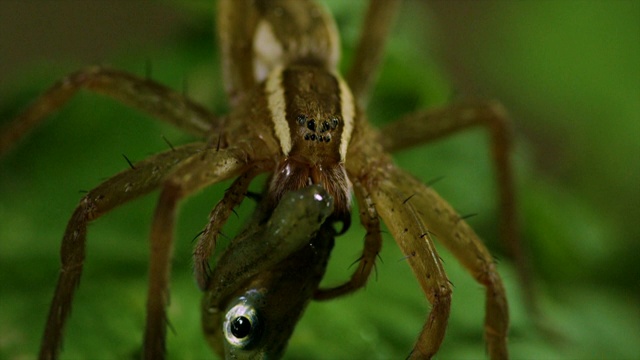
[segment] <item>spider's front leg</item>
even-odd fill
[[[147,324],[145,334],[145,357],[156,359],[163,358],[165,349],[166,311],[168,296],[168,285],[176,208],[180,199],[206,186],[237,175],[247,168],[247,154],[236,148],[219,150],[206,148],[203,143],[195,143],[170,150],[135,164],[129,169],[111,178],[89,192],[81,201],[70,220],[64,235],[61,247],[61,269],[55,293],[52,301],[40,351],[40,359],[56,359],[61,345],[63,328],[70,312],[74,294],[80,279],[85,256],[87,224],[116,207],[159,187],[163,188],[155,214],[151,234],[150,275],[147,309]]]
[[[103,67],[94,66],[71,74],[56,83],[36,100],[22,113],[0,130],[0,156],[6,152],[17,142],[45,119],[63,106],[81,89],[86,89],[96,93],[105,95],[170,123],[196,136],[204,137],[212,129],[220,126],[220,120],[199,105],[189,100],[183,95],[153,81],[139,78],[133,75],[120,71]]]
[[[40,359],[52,359],[56,358],[61,346],[63,328],[70,312],[74,294],[81,277],[85,256],[87,224],[116,207],[158,188],[166,176],[177,164],[192,156],[198,156],[204,145],[200,143],[183,146],[154,156],[144,161],[135,164],[134,168],[124,171],[104,182],[84,196],[75,210],[68,224],[62,241],[60,253],[61,261],[61,268],[54,296],[52,300],[40,350]]]
[[[173,237],[177,208],[180,200],[207,186],[238,175],[245,180],[233,182],[236,188],[241,184],[247,183],[259,172],[265,170],[260,162],[249,164],[250,154],[238,147],[225,149],[207,149],[179,164],[164,182],[152,224],[151,239],[151,255],[149,269],[149,288],[147,302],[147,316],[144,339],[144,357],[148,359],[160,359],[165,357],[165,345],[167,318],[166,313],[169,297],[169,279],[171,268],[171,256],[173,248]],[[229,201],[229,191],[216,208],[230,214],[236,202]],[[196,263],[196,273],[198,268]]]
[[[449,306],[451,291],[432,240],[433,235],[452,252],[477,282],[486,287],[486,304],[485,335],[490,359],[508,359],[507,338],[509,321],[508,308],[505,290],[491,255],[479,238],[450,205],[437,195],[434,191],[391,164],[387,164],[384,172],[371,177],[366,184],[372,188],[371,195],[381,216],[398,242],[433,308],[411,355],[412,358],[430,358],[437,350],[441,342],[449,312]]]
[[[61,246],[61,270],[44,333],[40,353],[42,359],[56,358],[60,349],[63,328],[70,311],[72,300],[80,278],[85,255],[86,231],[87,224],[115,207],[158,188],[176,167],[190,169],[189,164],[201,163],[207,158],[224,159],[211,165],[221,165],[220,169],[183,176],[181,182],[185,189],[191,191],[236,173],[235,165],[242,164],[247,155],[237,151],[202,151],[207,146],[203,144],[193,144],[154,156],[109,179],[87,194],[76,209],[67,227]],[[5,153],[30,131],[37,126],[48,116],[66,104],[79,90],[84,89],[107,96],[157,117],[195,135],[203,137],[209,134],[211,130],[222,125],[221,120],[183,95],[150,80],[144,79],[119,71],[102,67],[91,67],[69,75],[55,84],[11,122],[0,130],[0,154]],[[164,312],[166,300],[157,300],[166,295],[170,253],[172,242],[170,222],[155,221],[164,226],[164,230],[154,225],[151,237],[152,246],[150,272],[149,304],[148,329],[152,329],[145,337],[148,343],[162,343],[162,350],[153,353],[162,355],[164,351],[164,328],[166,324]],[[178,200],[185,192],[172,192],[169,186],[165,187],[154,219],[164,219],[172,216]]]
[[[173,251],[174,233],[173,229],[179,200],[182,197],[177,187],[165,185],[162,190],[155,210],[150,238],[149,283],[147,297],[147,308],[143,349],[144,359],[164,359],[166,346],[166,329],[168,322],[166,312],[169,302],[169,282],[171,267],[171,260]]]
[[[398,120],[388,124],[382,128],[380,134],[385,134],[379,139],[385,150],[392,152],[427,143],[476,127],[482,127],[488,130],[498,190],[500,215],[500,233],[502,242],[515,263],[524,293],[524,298],[530,311],[535,315],[537,311],[534,293],[534,286],[531,277],[532,271],[526,247],[520,236],[518,223],[515,184],[512,164],[510,159],[513,138],[512,129],[512,124],[503,106],[494,100],[485,102],[465,102],[441,108],[415,112],[404,116]]]
[[[319,289],[314,296],[314,300],[327,300],[348,294],[357,290],[365,285],[371,273],[375,266],[375,262],[382,246],[382,241],[379,217],[371,198],[366,188],[356,180],[354,183],[354,189],[357,201],[361,205],[360,214],[360,220],[366,230],[363,253],[357,261],[359,264],[349,280],[343,284],[331,288],[323,289]]]
[[[450,311],[452,289],[434,245],[430,232],[423,220],[409,200],[412,194],[403,192],[395,184],[394,179],[381,179],[369,178],[363,180],[363,185],[370,190],[370,198],[401,249],[406,256],[407,261],[415,274],[432,308],[414,347],[408,358],[413,359],[430,359],[438,350],[444,338]]]
[[[240,204],[244,198],[250,184],[256,175],[269,169],[258,166],[255,166],[251,171],[247,171],[235,180],[231,186],[227,189],[223,198],[214,208],[209,217],[209,222],[200,237],[193,253],[194,269],[197,284],[203,292],[208,288],[211,277],[211,270],[209,264],[209,259],[215,248],[216,243],[223,227],[234,208]]]
[[[510,158],[512,146],[512,124],[508,117],[504,108],[498,102],[469,102],[452,105],[442,108],[415,112],[404,116],[398,120],[390,123],[381,129],[380,141],[385,150],[392,152],[427,143],[461,132],[474,127],[483,127],[487,129],[490,135],[490,145],[498,182],[500,207],[502,215],[501,232],[505,244],[516,260],[522,260],[523,255],[519,243],[518,226],[515,208],[515,195],[513,173]]]

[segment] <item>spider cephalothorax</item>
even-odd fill
[[[345,82],[337,75],[317,67],[294,65],[286,68],[276,68],[268,76],[264,85],[264,90],[268,100],[270,115],[274,124],[275,134],[282,148],[283,160],[278,164],[270,185],[269,195],[275,204],[285,191],[301,189],[311,183],[323,185],[335,200],[336,218],[348,224],[350,215],[351,187],[344,165],[353,129],[355,110],[352,94]]]

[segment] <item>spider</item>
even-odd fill
[[[360,221],[366,230],[363,253],[351,278],[342,285],[317,291],[313,298],[323,301],[354,292],[366,284],[382,243],[381,218],[401,248],[432,308],[409,356],[413,358],[430,358],[436,353],[444,337],[451,301],[452,289],[433,243],[436,237],[486,289],[485,336],[491,358],[507,358],[508,311],[505,292],[491,255],[462,217],[432,189],[393,164],[388,152],[430,141],[473,126],[486,126],[492,137],[492,152],[498,175],[501,205],[504,216],[502,231],[504,238],[516,239],[513,191],[509,161],[510,126],[502,106],[493,102],[462,103],[445,108],[408,114],[379,131],[368,125],[365,112],[370,90],[399,1],[370,1],[354,61],[344,80],[338,73],[339,39],[333,20],[323,8],[310,1],[221,1],[218,22],[225,86],[231,109],[226,116],[216,116],[178,93],[154,82],[105,67],[91,67],[70,75],[53,86],[0,133],[0,155],[27,132],[67,102],[80,88],[104,94],[173,124],[204,141],[179,146],[140,161],[87,192],[69,220],[61,245],[62,265],[43,338],[40,358],[55,358],[60,350],[62,333],[82,271],[85,254],[87,224],[116,207],[156,189],[161,189],[151,229],[151,258],[144,351],[147,358],[164,356],[168,287],[175,215],[180,201],[206,187],[228,179],[236,178],[214,210],[194,249],[194,273],[201,290],[212,290],[209,261],[222,227],[247,192],[249,184],[260,173],[272,173],[264,200],[267,208],[275,208],[287,192],[320,183],[334,200],[334,210],[329,219],[341,221],[345,232],[350,223],[352,191],[361,210]]]

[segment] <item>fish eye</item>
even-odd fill
[[[241,303],[231,308],[226,315],[223,329],[226,340],[232,345],[244,349],[250,347],[255,341],[259,334],[260,324],[258,314],[254,307]]]

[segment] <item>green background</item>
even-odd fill
[[[407,112],[469,97],[499,98],[509,110],[516,126],[516,164],[523,236],[530,247],[535,269],[537,295],[549,334],[537,332],[522,305],[513,265],[496,240],[496,198],[485,133],[480,129],[398,154],[397,163],[424,181],[445,176],[435,187],[459,212],[480,214],[468,220],[500,260],[499,269],[507,287],[512,312],[511,353],[517,359],[549,358],[610,359],[635,358],[640,351],[640,229],[640,66],[640,4],[632,1],[482,2],[431,2],[426,6],[410,0],[403,8],[369,112],[372,121],[381,125]],[[99,96],[82,93],[0,161],[0,359],[34,358],[58,272],[59,240],[82,191],[128,166],[120,154],[137,161],[166,148],[162,134],[176,145],[194,140],[165,125]],[[173,2],[144,3],[147,12],[110,17],[113,28],[104,30],[104,38],[121,38],[112,49],[95,59],[92,51],[67,51],[19,64],[0,78],[0,123],[5,123],[41,91],[68,72],[97,61],[144,76],[147,63],[151,63],[153,78],[175,89],[187,88],[188,95],[218,113],[225,112],[209,2]],[[65,334],[63,358],[123,358],[140,352],[145,307],[148,230],[157,192],[112,212],[90,226],[85,272]],[[377,277],[364,290],[342,300],[312,304],[294,332],[286,358],[403,358],[410,350],[427,314],[428,304],[390,235],[386,235]],[[168,351],[171,358],[208,358],[211,354],[200,333],[198,291],[191,276],[191,240],[200,230],[228,183],[211,187],[183,204],[178,228],[169,314],[175,333],[168,332]],[[482,335],[483,291],[443,249],[444,265],[455,287],[450,324],[438,358],[485,358]],[[326,284],[337,282],[350,274],[349,264],[359,256],[363,231],[354,225],[349,233],[337,239]],[[346,64],[357,37],[363,3],[330,1],[343,37]],[[58,23],[99,15],[69,10],[68,17],[53,17],[37,39],[46,45]],[[165,19],[171,31],[149,41],[134,24],[147,21],[161,28]],[[29,43],[18,40],[0,42],[0,60],[21,52]],[[0,12],[2,17],[17,16],[17,23],[26,23],[31,13]],[[241,222],[233,219],[224,232],[233,235]],[[7,33],[10,22],[0,19],[0,33]],[[165,18],[146,17],[150,10],[165,14]],[[104,52],[102,41],[94,40],[96,53]],[[248,201],[241,209],[241,216],[251,210]]]

